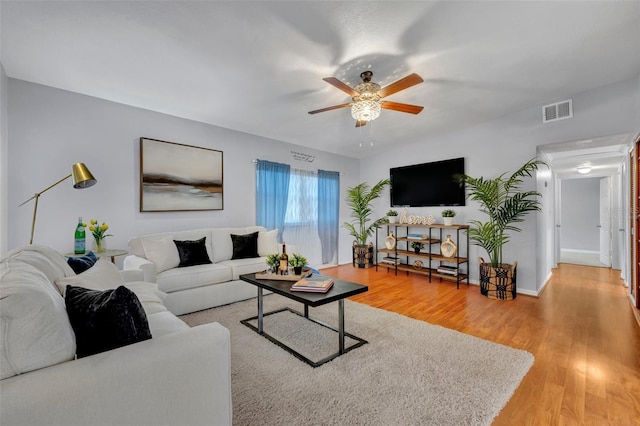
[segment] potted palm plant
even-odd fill
[[[520,188],[525,178],[533,176],[540,166],[547,165],[541,160],[533,159],[527,162],[511,175],[504,173],[493,179],[476,178],[465,175],[464,179],[468,190],[468,196],[471,200],[478,201],[481,206],[480,211],[488,215],[488,220],[484,221],[476,220],[471,220],[468,235],[470,241],[475,245],[482,247],[488,253],[489,263],[480,256],[480,285],[481,293],[490,298],[508,300],[516,298],[516,277],[517,261],[512,264],[503,263],[503,248],[509,241],[509,231],[521,232],[521,228],[515,227],[515,223],[524,221],[524,216],[533,211],[540,211],[540,193],[536,191],[524,191]]]
[[[384,188],[390,183],[389,179],[383,179],[370,188],[366,182],[347,189],[346,196],[346,201],[351,210],[352,222],[344,222],[343,225],[355,239],[353,243],[353,267],[365,268],[373,265],[373,244],[367,241],[379,226],[387,222],[387,218],[383,217],[372,221],[371,216],[373,212],[373,207],[372,203],[375,199],[379,198]]]

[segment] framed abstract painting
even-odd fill
[[[147,212],[218,210],[223,210],[223,151],[146,138],[140,138],[140,212]]]

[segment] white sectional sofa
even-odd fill
[[[0,425],[228,425],[232,424],[230,337],[228,330],[216,322],[191,328],[166,309],[162,301],[163,295],[154,284],[141,281],[142,273],[126,270],[123,279],[116,267],[103,258],[86,272],[76,275],[67,264],[64,257],[52,249],[41,246],[26,246],[9,253],[0,263]],[[144,311],[152,337],[146,340],[76,359],[76,336],[67,314],[65,300],[59,290],[68,284],[79,287],[84,283],[104,287],[121,284],[136,295]]]
[[[143,272],[145,281],[157,283],[159,289],[167,294],[165,304],[172,313],[179,315],[248,299],[257,296],[256,287],[238,279],[240,275],[264,271],[267,267],[266,256],[273,253],[281,253],[282,247],[277,242],[277,230],[268,231],[259,225],[235,228],[211,228],[153,234],[135,237],[129,240],[130,255],[125,258],[123,265],[125,270],[139,270]],[[204,243],[210,263],[183,267],[179,267],[180,257],[174,241],[196,241],[205,238]],[[234,243],[232,236],[246,236],[257,232],[257,257],[234,259]],[[295,252],[295,246],[286,246],[289,254]]]

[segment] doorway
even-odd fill
[[[539,277],[547,277],[561,260],[561,255],[563,226],[568,222],[561,220],[562,200],[569,192],[561,193],[561,187],[564,180],[576,179],[595,178],[594,182],[607,177],[611,180],[608,183],[610,204],[609,208],[599,209],[600,189],[598,185],[598,207],[592,208],[590,236],[601,234],[597,237],[598,247],[590,246],[589,251],[597,252],[598,263],[602,263],[620,271],[621,278],[628,283],[630,270],[629,259],[629,229],[628,225],[629,187],[628,154],[635,138],[634,134],[620,134],[586,140],[572,141],[538,146],[538,155],[546,161],[550,168],[547,174],[538,178],[538,190],[543,193],[546,200],[542,214],[538,216],[539,225],[543,231],[540,235],[538,257],[541,261],[538,271]],[[600,260],[600,236],[606,242],[605,236],[609,237],[608,249],[601,250],[604,258]],[[610,226],[600,228],[600,223],[604,218],[593,215],[605,214],[607,220],[602,223]],[[540,290],[546,281],[540,281]],[[593,193],[597,193],[594,184]]]
[[[559,263],[568,263],[582,265],[602,267],[611,267],[611,177],[585,177],[583,178],[561,179],[560,190],[559,240],[560,252]]]

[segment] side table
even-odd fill
[[[98,258],[105,257],[110,257],[112,263],[115,263],[115,257],[124,255],[128,254],[128,250],[124,249],[107,249],[103,252],[93,252]],[[69,253],[64,254],[67,257],[80,257],[85,255],[89,251],[85,251],[87,252],[81,254]]]

